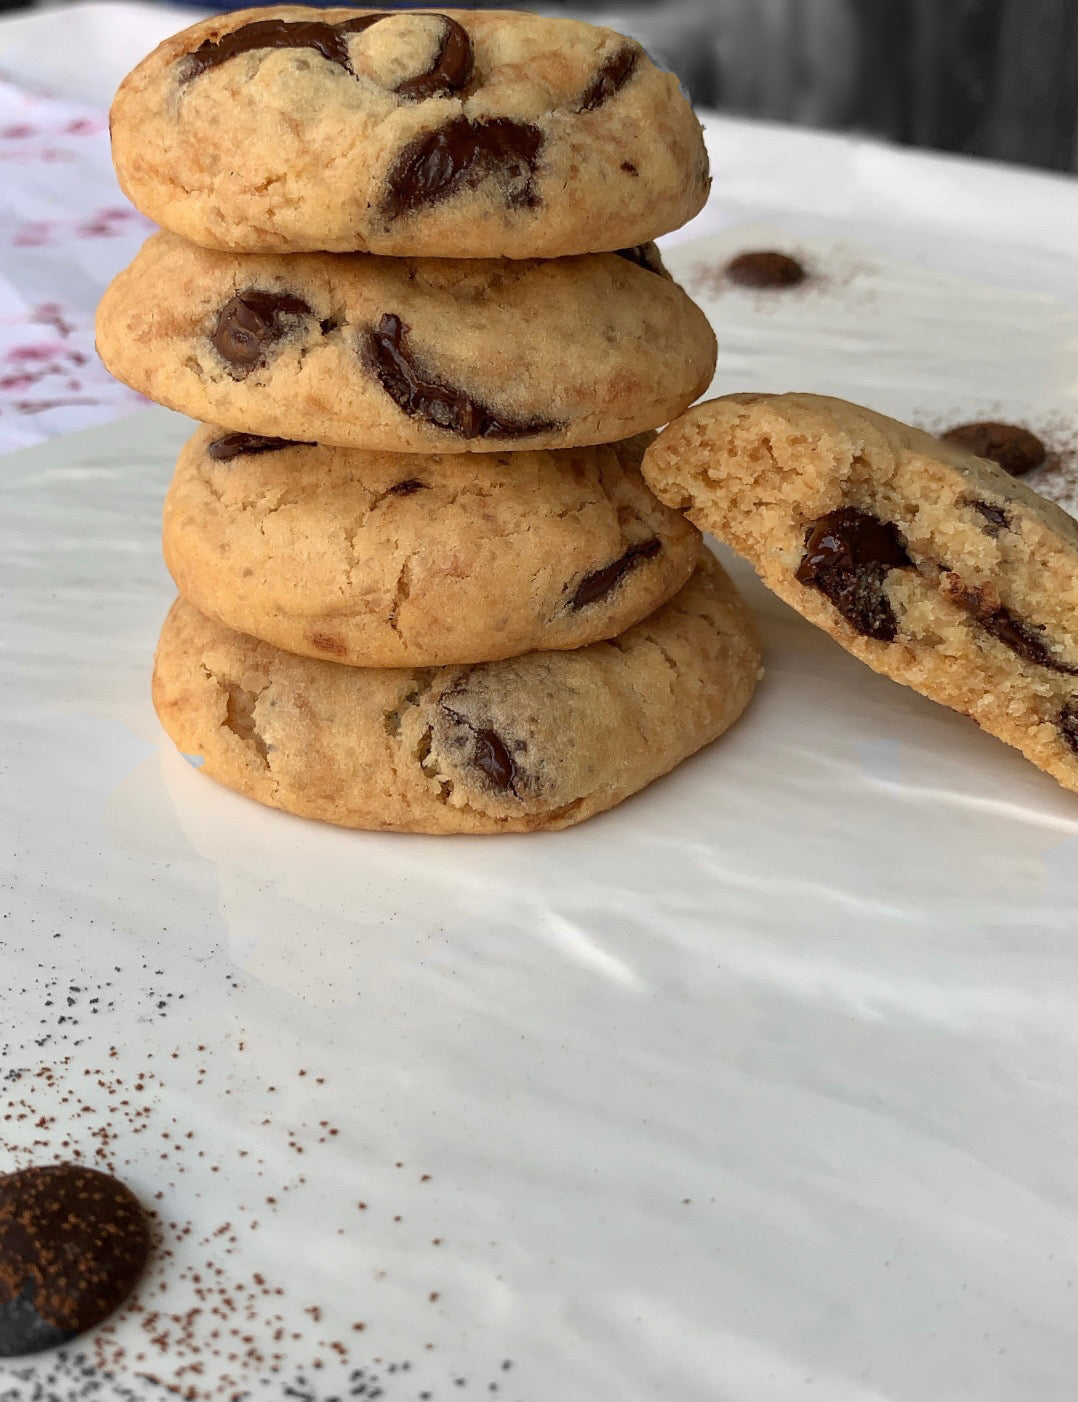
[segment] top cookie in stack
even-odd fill
[[[583,22],[508,12],[453,11],[435,14],[284,7],[228,14],[198,24],[163,43],[122,84],[112,109],[113,150],[119,181],[135,205],[163,227],[201,246],[237,252],[367,251],[386,255],[465,258],[550,258],[636,247],[684,224],[703,207],[709,187],[707,158],[700,127],[673,76],[657,69],[637,43]]]
[[[158,645],[154,698],[167,732],[212,777],[276,807],[349,825],[437,832],[503,832],[567,826],[615,804],[721,733],[744,708],[755,683],[759,655],[747,611],[694,528],[652,496],[638,468],[649,432],[682,412],[709,385],[717,350],[707,319],[665,272],[652,240],[695,214],[709,188],[701,129],[676,83],[622,36],[581,23],[512,13],[415,14],[289,8],[239,13],[199,24],[161,46],[121,86],[112,117],[116,169],[133,202],[164,226],[106,292],[98,316],[98,344],[109,369],[145,394],[208,424],[183,453],[165,508],[165,558],[181,593]]]

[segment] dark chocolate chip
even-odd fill
[[[475,740],[474,762],[491,780],[496,787],[505,791],[512,790],[516,776],[516,767],[505,743],[497,733],[488,729],[476,731]]]
[[[396,89],[397,94],[407,99],[416,101],[438,96],[447,96],[463,89],[471,78],[474,67],[474,52],[468,32],[457,22],[447,16],[438,16],[445,26],[442,41],[431,68],[425,73],[404,81]]]
[[[892,569],[912,567],[903,539],[896,526],[857,508],[845,507],[819,518],[808,531],[805,553],[795,576],[799,582],[822,591],[851,626],[864,636],[882,641],[892,642],[897,634],[897,619],[882,586]]]
[[[426,488],[427,484],[417,479],[407,479],[396,484],[388,489],[388,494],[400,496],[408,496],[418,491]]]
[[[586,575],[577,587],[568,605],[571,609],[578,610],[607,597],[632,570],[643,561],[657,556],[662,548],[660,540],[652,539],[630,547],[612,563]]]
[[[1023,660],[1061,674],[1078,676],[1078,668],[1059,661],[1047,648],[1044,641],[1045,628],[1041,625],[1033,625],[1017,617],[1007,608],[985,600],[981,591],[952,582],[948,590],[949,595],[972,613],[980,626]]]
[[[180,74],[182,82],[189,82],[203,73],[245,53],[265,49],[310,48],[351,74],[352,69],[347,46],[341,27],[318,21],[290,22],[274,19],[253,22],[226,33],[216,40],[207,40],[183,59]],[[372,24],[379,17],[363,17]]]
[[[395,315],[387,314],[365,336],[362,351],[363,357],[387,393],[408,416],[422,420],[464,438],[518,439],[554,431],[560,426],[557,422],[543,419],[513,420],[501,414],[455,387],[436,379],[415,360],[406,344],[407,326]]]
[[[1001,468],[1012,476],[1021,476],[1044,464],[1048,452],[1039,438],[1028,430],[1015,425],[989,421],[964,424],[950,429],[940,435],[943,441],[963,448],[977,456],[996,462]]]
[[[790,256],[777,251],[763,250],[745,252],[732,259],[726,266],[726,274],[733,282],[745,286],[760,288],[782,288],[794,286],[805,280],[807,273],[802,264]]]
[[[666,272],[658,249],[654,243],[649,243],[616,251],[618,256],[648,271],[661,275]]]
[[[967,503],[989,523],[988,533],[995,536],[1002,530],[1010,528],[1009,520],[1003,508],[980,500],[972,500]]]
[[[451,721],[471,732],[473,739],[471,762],[480,769],[498,790],[519,796],[516,786],[520,775],[508,746],[503,738],[492,729],[477,726],[446,704],[446,697],[441,704],[442,710]]]
[[[180,80],[188,83],[203,73],[245,53],[268,49],[311,48],[350,74],[354,74],[347,46],[347,35],[360,33],[393,15],[387,12],[366,15],[336,24],[319,21],[290,22],[276,19],[255,21],[223,35],[219,39],[206,41],[181,61]],[[448,95],[463,88],[470,79],[474,64],[474,54],[468,33],[461,25],[447,16],[438,15],[444,26],[443,37],[431,69],[401,83],[396,90],[399,96],[412,100]]]
[[[1078,753],[1078,701],[1069,701],[1060,712],[1058,723],[1064,740],[1071,749]]]
[[[474,120],[460,115],[447,124],[421,134],[403,148],[389,174],[384,208],[388,217],[395,218],[441,202],[490,178],[496,178],[502,186],[508,208],[534,207],[538,202],[533,183],[544,136],[538,127],[504,117]]]
[[[149,1255],[150,1239],[146,1218],[132,1192],[112,1176],[83,1166],[61,1164],[29,1169],[0,1177],[0,1356],[8,1357],[37,1352],[61,1344],[97,1325],[116,1309],[137,1282]]]
[[[249,289],[230,299],[219,313],[211,339],[219,354],[236,370],[245,374],[264,362],[268,349],[283,336],[282,318],[310,315],[313,309],[302,298],[287,294]]]
[[[228,462],[240,456],[265,454],[299,446],[318,446],[314,443],[263,436],[250,433],[237,432],[226,435],[210,443],[208,448],[209,456],[214,460]]]
[[[626,85],[636,69],[640,58],[639,48],[626,45],[605,61],[585,91],[578,108],[579,113],[591,111],[603,105]]]
[[[634,177],[639,175],[639,170],[633,163],[626,161],[621,163],[621,170],[625,173]]]

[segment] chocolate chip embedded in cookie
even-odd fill
[[[1078,523],[990,461],[856,405],[812,395],[734,395],[698,406],[669,427],[645,454],[644,474],[659,497],[748,557],[769,587],[871,667],[975,719],[984,729],[1015,747],[1068,788],[1078,790]]]
[[[286,337],[290,328],[298,330],[304,318],[310,316],[311,308],[302,298],[289,294],[249,289],[230,298],[218,313],[210,338],[212,344],[235,378],[243,378],[253,369],[264,364],[278,343]]]
[[[991,421],[982,421],[959,425],[940,434],[942,440],[995,463],[1012,476],[1022,476],[1042,465],[1047,458],[1047,450],[1041,440],[1029,430],[1015,425]]]
[[[477,666],[418,669],[356,668],[294,655],[225,628],[178,600],[165,624],[156,656],[153,699],[164,728],[183,753],[204,758],[199,772],[270,806],[352,827],[436,833],[500,833],[567,827],[612,807],[724,732],[745,708],[759,672],[759,650],[751,617],[715,558],[706,552],[693,577],[669,603],[611,641],[560,652],[540,651]]]
[[[663,425],[707,389],[716,359],[715,338],[704,315],[665,273],[653,244],[627,258],[613,253],[545,261],[392,259],[360,254],[236,255],[207,251],[168,234],[157,234],[107,290],[98,310],[97,345],[110,372],[156,401],[226,430],[269,438],[402,452],[495,452],[503,448],[548,448],[617,441]]]
[[[795,575],[799,582],[814,587],[827,596],[838,611],[860,635],[883,641],[893,641],[898,631],[897,620],[883,586],[892,569],[912,567],[902,539],[893,523],[879,521],[874,515],[854,507],[843,507],[814,521],[808,529],[805,552]]]
[[[146,1217],[131,1191],[111,1175],[76,1164],[57,1164],[26,1169],[0,1177],[0,1358],[26,1355],[57,1347],[104,1321],[130,1293],[145,1266],[151,1245]]]
[[[290,651],[367,667],[422,666],[489,661],[529,651],[576,648],[622,632],[666,602],[687,581],[699,558],[700,535],[682,516],[657,502],[640,477],[641,442],[555,451],[411,456],[295,444],[203,427],[182,452],[164,509],[164,557],[180,592],[202,612],[228,626]]]
[[[288,6],[214,16],[167,40],[126,78],[110,113],[114,156],[120,182],[135,204],[159,224],[194,242],[235,252],[366,251],[399,256],[551,258],[637,246],[681,226],[703,207],[710,184],[701,127],[673,76],[656,68],[636,41],[580,21],[521,13],[448,10],[425,13]]]

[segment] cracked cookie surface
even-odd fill
[[[483,452],[607,443],[657,428],[683,409],[708,387],[716,358],[715,338],[705,316],[665,273],[650,247],[635,257],[597,254],[546,262],[384,258],[361,254],[233,255],[196,248],[171,234],[154,235],[107,290],[96,315],[98,350],[111,373],[158,403],[234,431],[394,452]]]
[[[1078,522],[991,462],[864,408],[821,396],[740,394],[698,405],[660,436],[645,455],[643,471],[658,496],[749,559],[769,588],[870,667],[974,719],[983,729],[1014,747],[1067,788],[1078,791]]]
[[[203,759],[201,772],[254,799],[293,813],[358,828],[437,833],[499,833],[568,827],[613,806],[662,775],[725,731],[746,707],[759,673],[759,653],[754,624],[743,601],[713,556],[706,551],[694,575],[669,603],[613,640],[565,652],[540,652],[472,667],[363,669],[291,655],[213,622],[179,599],[164,624],[155,662],[153,701],[166,732],[183,753]]]
[[[203,426],[181,453],[164,508],[164,557],[180,593],[208,617],[292,652],[367,667],[429,666],[494,660],[534,650],[575,648],[620,633],[667,601],[688,579],[699,557],[700,535],[680,514],[658,503],[638,472],[647,436],[610,446],[508,454],[412,456],[292,444]]]
[[[124,192],[154,221],[196,243],[238,252],[365,251],[392,255],[550,258],[638,245],[683,225],[704,206],[710,184],[702,130],[675,77],[656,68],[636,41],[581,21],[510,12],[436,11],[421,13],[277,7],[208,18],[163,42],[122,83],[110,112],[114,160]]]

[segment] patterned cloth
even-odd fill
[[[0,77],[0,452],[116,418],[143,405],[142,398],[110,378],[93,349],[93,311],[106,284],[132,257],[153,226],[129,206],[116,184],[110,163],[106,115],[97,110],[29,93]]]

